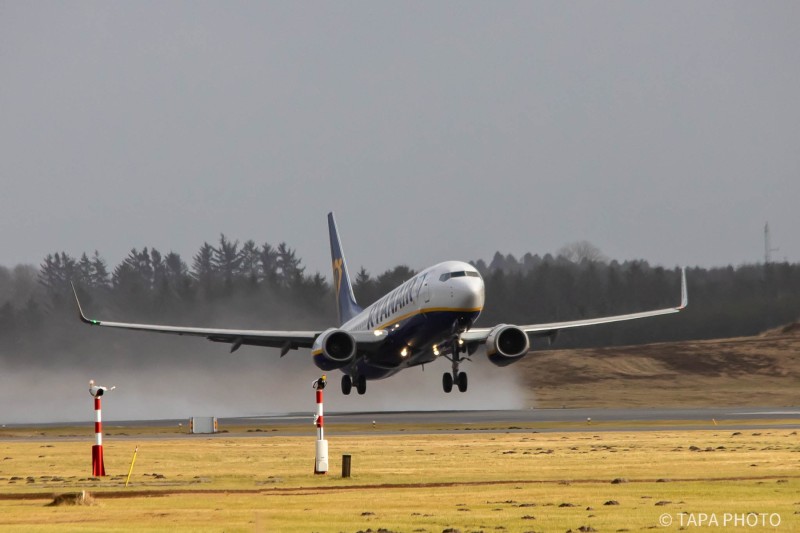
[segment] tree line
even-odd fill
[[[221,235],[216,244],[203,243],[188,265],[175,251],[164,254],[154,248],[134,249],[112,269],[97,251],[75,257],[63,252],[48,254],[39,266],[0,267],[0,358],[7,361],[54,358],[60,352],[80,352],[94,341],[76,319],[70,281],[77,285],[86,314],[112,320],[261,329],[315,329],[334,325],[335,311],[331,286],[321,273],[309,274],[293,249],[284,242],[274,246],[249,240],[241,243]],[[608,259],[588,243],[576,243],[552,255],[526,254],[520,259],[497,252],[491,261],[478,260],[472,263],[482,274],[486,287],[486,305],[477,325],[489,326],[498,323],[531,324],[593,317],[677,305],[679,299],[680,269],[652,266],[643,260],[620,262]],[[681,315],[563,332],[557,347],[624,344],[751,335],[798,319],[800,312],[800,264],[772,263],[712,268],[692,268],[687,271],[690,307]],[[365,307],[416,273],[402,264],[374,277],[362,267],[352,279],[357,300]]]

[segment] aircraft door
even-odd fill
[[[428,282],[428,278],[427,273],[423,278],[421,284],[419,292],[417,297],[421,302],[428,303],[430,302],[430,287]]]

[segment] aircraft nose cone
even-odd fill
[[[480,309],[483,307],[485,298],[485,288],[482,280],[474,278],[459,279],[458,290],[454,292],[455,305],[460,308],[467,309]]]

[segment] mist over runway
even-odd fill
[[[232,355],[219,345],[183,339],[166,339],[173,346],[182,347],[183,352],[159,358],[151,355],[138,364],[134,359],[96,359],[93,364],[83,364],[72,367],[18,367],[0,374],[0,424],[81,422],[92,420],[92,399],[88,392],[88,380],[117,388],[104,397],[103,415],[106,420],[185,420],[193,416],[215,416],[222,418],[255,416],[267,413],[313,412],[314,392],[310,384],[322,374],[311,362],[308,352],[294,352],[281,359],[273,350],[245,349]],[[466,367],[471,376],[469,392],[445,394],[441,387],[441,373],[450,368],[447,360],[404,371],[389,379],[370,382],[365,395],[342,395],[339,386],[341,371],[327,372],[329,383],[325,397],[326,412],[455,410],[468,409],[517,409],[526,407],[529,393],[519,382],[516,373],[493,366],[483,358],[477,358]],[[197,348],[194,359],[186,348],[187,343]]]

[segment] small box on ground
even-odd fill
[[[218,423],[216,417],[191,417],[189,420],[189,432],[195,434],[201,434],[218,433]]]

